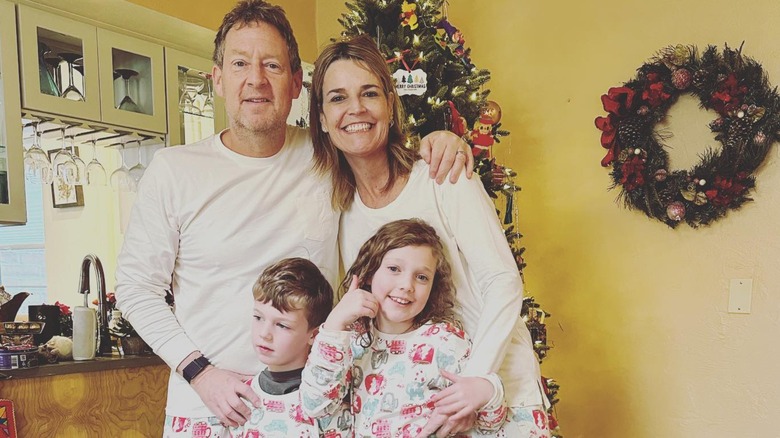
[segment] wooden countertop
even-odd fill
[[[162,437],[165,416],[166,391],[171,369],[157,356],[130,356],[123,358],[116,356],[76,362],[71,361],[24,370],[0,370],[12,376],[9,380],[0,380],[0,398],[12,400],[15,409],[18,437]]]
[[[81,361],[65,361],[55,364],[47,364],[41,365],[35,368],[7,370],[0,369],[0,381],[3,381],[8,376],[14,380],[21,379],[36,378],[81,373],[142,367],[165,364],[163,360],[156,355],[127,356],[121,357],[117,355],[102,357],[97,357],[93,360]]]

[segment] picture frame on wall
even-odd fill
[[[51,185],[52,197],[52,203],[54,208],[64,208],[84,206],[83,186],[67,184],[58,177],[58,171],[54,169],[55,176]],[[55,156],[61,149],[48,150],[49,161],[53,162]],[[74,146],[73,154],[79,157],[78,148]]]

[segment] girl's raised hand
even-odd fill
[[[354,274],[348,291],[331,312],[324,324],[324,327],[329,330],[344,331],[354,322],[361,317],[365,317],[374,318],[378,312],[379,304],[375,297],[369,292],[359,288],[359,281],[357,276]]]

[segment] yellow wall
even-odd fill
[[[779,436],[773,417],[780,411],[779,348],[775,338],[780,328],[780,235],[774,222],[780,213],[780,171],[777,148],[772,151],[759,174],[755,201],[710,227],[692,231],[685,224],[675,231],[638,213],[620,208],[615,202],[617,191],[608,192],[609,172],[598,165],[604,154],[592,119],[603,113],[599,95],[633,76],[635,69],[669,43],[744,45],[744,53],[762,62],[773,84],[780,85],[780,30],[774,25],[780,17],[776,0],[741,1],[609,0],[598,2],[560,2],[501,0],[478,2],[449,0],[450,21],[463,30],[475,64],[492,71],[491,97],[503,107],[503,124],[513,134],[496,149],[501,162],[519,171],[521,226],[527,251],[526,289],[553,315],[547,330],[554,347],[542,370],[562,384],[558,414],[566,437],[732,437]],[[691,98],[675,106],[671,125],[674,169],[690,163],[705,146],[715,144],[705,124],[714,114],[702,114]],[[752,314],[727,314],[729,279],[753,278]],[[318,1],[318,46],[341,30],[336,20],[345,9],[342,0]]]

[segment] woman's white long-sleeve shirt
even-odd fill
[[[424,220],[434,228],[442,241],[452,268],[458,311],[467,333],[471,335],[473,342],[473,352],[462,375],[482,375],[496,371],[503,381],[508,406],[527,406],[548,404],[541,385],[540,372],[529,332],[520,316],[522,301],[522,281],[491,201],[478,178],[469,180],[462,176],[456,184],[438,184],[428,177],[428,167],[423,161],[417,161],[403,190],[392,203],[382,208],[374,209],[365,206],[357,193],[350,209],[342,214],[339,232],[339,244],[344,266],[349,267],[354,261],[361,245],[383,225],[394,220],[416,218]]]
[[[123,314],[153,349],[173,370],[169,383],[167,413],[174,416],[203,417],[212,415],[189,384],[174,371],[193,350],[200,350],[216,367],[252,376],[264,368],[255,355],[251,344],[252,287],[261,272],[272,263],[287,257],[304,257],[315,263],[332,284],[336,283],[338,272],[337,232],[338,216],[330,206],[331,186],[329,180],[312,173],[312,144],[307,132],[289,126],[284,147],[270,158],[252,158],[240,155],[226,148],[218,135],[187,146],[167,148],[157,152],[142,178],[118,262],[116,296]],[[175,316],[164,301],[165,292],[172,286],[175,302]]]

